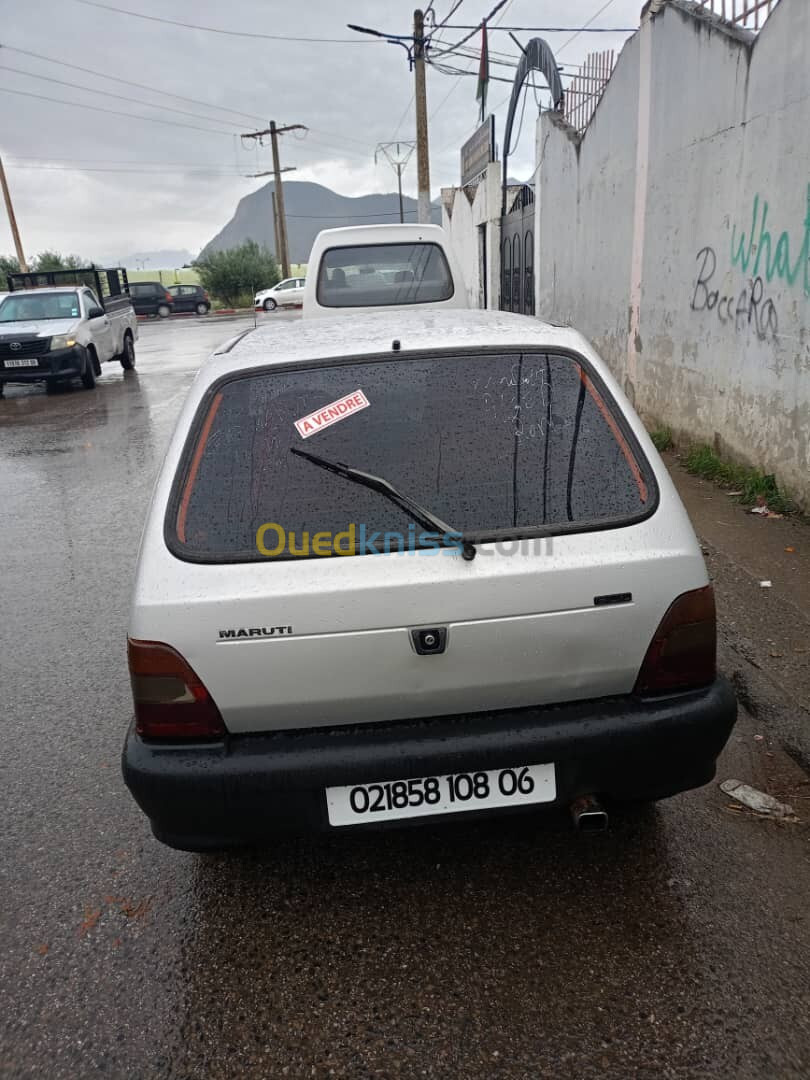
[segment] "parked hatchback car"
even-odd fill
[[[122,755],[125,780],[160,840],[177,848],[202,851],[265,839],[278,829],[365,828],[402,819],[493,813],[558,804],[587,808],[586,821],[601,824],[608,800],[654,800],[708,782],[736,718],[735,695],[715,669],[715,606],[701,550],[666,468],[607,367],[580,333],[514,315],[448,309],[377,314],[260,328],[228,343],[199,373],[181,415],[157,484],[139,554],[128,653],[136,712]]]
[[[169,286],[168,291],[173,299],[173,313],[195,313],[199,315],[205,315],[209,313],[211,306],[208,292],[200,285],[181,284]]]
[[[262,308],[266,311],[271,311],[280,306],[289,305],[301,305],[303,301],[305,278],[287,278],[271,288],[257,292],[255,296],[255,308]]]
[[[172,314],[174,307],[174,298],[168,288],[159,282],[136,282],[129,285],[130,298],[136,314],[156,316],[165,318]]]

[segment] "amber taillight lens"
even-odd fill
[[[181,738],[207,739],[222,738],[226,730],[219,711],[207,690],[185,659],[173,648],[163,643],[128,639],[128,656],[135,711],[137,733],[146,738],[174,739]]]
[[[713,587],[709,585],[703,588],[684,593],[673,602],[661,621],[648,649],[637,679],[635,693],[653,694],[697,688],[710,684],[716,678],[716,613]]]

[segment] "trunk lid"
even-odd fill
[[[143,610],[133,627],[134,637],[153,637],[155,625],[192,666],[215,699],[229,730],[235,733],[319,727],[521,707],[631,692],[654,630],[675,595],[703,583],[699,557],[691,549],[644,552],[646,538],[626,534],[650,529],[642,524],[633,529],[524,542],[524,553],[498,553],[493,545],[480,545],[475,561],[466,563],[457,552],[398,554],[289,563],[188,568],[188,596],[181,602]],[[410,632],[416,628],[446,629],[446,649],[438,655],[417,655]],[[625,594],[633,597],[616,603],[595,603],[596,598]],[[362,581],[350,564],[363,563]]]

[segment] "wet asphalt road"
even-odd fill
[[[133,564],[151,486],[186,387],[206,353],[249,321],[190,320],[142,326],[135,374],[109,365],[95,392],[78,390],[48,398],[40,388],[9,388],[0,405],[2,750],[2,958],[0,962],[0,1074],[4,1077],[259,1077],[714,1078],[806,1078],[810,1073],[810,878],[807,777],[744,714],[720,765],[720,777],[736,776],[793,800],[806,822],[789,826],[734,812],[714,784],[662,804],[642,817],[618,820],[604,837],[577,837],[563,818],[543,816],[287,843],[265,852],[204,858],[159,846],[123,786],[117,760],[131,709],[124,647]]]

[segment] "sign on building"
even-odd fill
[[[497,160],[495,141],[495,117],[492,113],[466,143],[461,147],[461,187],[471,183],[483,173],[489,163]]]

